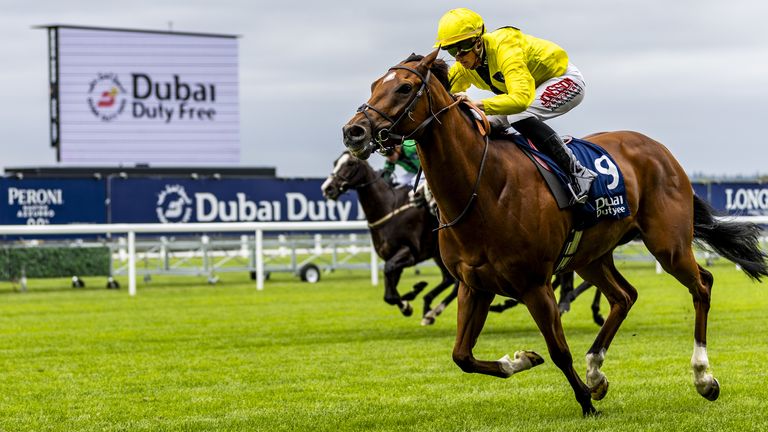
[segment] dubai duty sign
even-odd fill
[[[344,221],[363,220],[365,216],[354,192],[343,195],[337,202],[323,198],[320,187],[324,179],[224,179],[220,180],[158,179],[128,179],[110,178],[110,220],[115,223],[187,223],[210,222],[279,222],[318,221]]]
[[[87,164],[124,164],[147,163],[159,165],[227,165],[240,163],[238,79],[238,43],[235,37],[63,27],[58,29],[59,99],[59,131],[60,161]]]

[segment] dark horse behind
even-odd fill
[[[641,133],[625,131],[594,134],[586,138],[607,150],[623,173],[630,217],[605,220],[585,230],[579,247],[562,271],[574,271],[601,290],[611,308],[586,356],[586,383],[575,370],[551,285],[552,275],[562,248],[574,224],[571,210],[560,210],[532,163],[512,142],[489,139],[448,90],[447,65],[437,58],[437,49],[425,57],[413,56],[393,67],[371,85],[371,97],[343,128],[345,146],[357,157],[367,158],[376,146],[390,149],[404,137],[418,140],[418,154],[445,227],[440,230],[441,255],[448,269],[460,280],[457,316],[457,334],[452,356],[455,363],[465,372],[508,377],[543,363],[542,357],[531,351],[520,351],[495,361],[475,359],[473,352],[495,294],[516,298],[526,306],[545,339],[551,359],[566,377],[585,416],[597,413],[591,401],[603,399],[608,389],[608,379],[601,369],[609,347],[639,294],[614,265],[613,250],[622,243],[638,236],[667,273],[671,274],[691,293],[695,315],[693,327],[694,345],[691,363],[695,388],[705,399],[716,400],[721,388],[709,370],[707,351],[707,322],[714,276],[695,261],[692,242],[700,242],[736,264],[754,280],[767,275],[766,254],[759,247],[759,227],[753,224],[717,219],[708,204],[696,196],[685,172],[666,147]]]
[[[401,296],[398,291],[397,287],[404,268],[410,267],[429,259],[433,259],[441,271],[442,279],[439,284],[424,296],[424,309],[422,317],[422,325],[432,325],[436,318],[457,295],[457,281],[448,271],[442,261],[438,249],[437,220],[425,206],[416,206],[411,201],[406,187],[394,188],[365,161],[353,157],[345,151],[334,163],[333,171],[321,187],[324,197],[334,200],[349,189],[355,189],[368,221],[374,247],[379,257],[385,261],[384,271],[385,293],[384,299],[386,303],[398,306],[403,315],[408,316],[412,315],[412,307],[409,302],[415,298],[418,293],[426,287],[426,282],[419,282],[412,291]],[[454,286],[452,292],[432,310],[431,301],[449,286]]]

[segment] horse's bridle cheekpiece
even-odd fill
[[[430,69],[425,76],[415,69],[402,65],[392,66],[388,71],[401,69],[409,71],[421,79],[422,83],[415,95],[409,102],[403,112],[394,121],[387,115],[380,110],[369,104],[365,103],[358,108],[357,112],[362,113],[369,122],[373,139],[370,146],[379,148],[376,150],[382,153],[396,145],[387,146],[383,144],[391,139],[399,140],[400,145],[404,141],[416,135],[434,120],[441,114],[462,102],[461,98],[435,112],[433,111],[431,94],[429,92],[428,82],[432,75]],[[430,116],[423,121],[412,131],[406,135],[395,134],[391,132],[407,115],[412,121],[411,113],[418,100],[426,92],[428,96],[428,103]],[[477,176],[469,199],[462,212],[455,218],[446,224],[441,221],[435,231],[451,227],[458,223],[469,211],[477,197],[478,188],[484,169],[488,151],[489,136],[483,132],[485,144]],[[375,135],[376,125],[367,113],[370,109],[390,123],[389,128],[380,128]]]
[[[406,116],[413,120],[411,115],[413,108],[420,98],[425,92],[429,94],[428,82],[431,76],[431,71],[428,71],[426,77],[417,70],[400,64],[389,69],[388,71],[400,69],[409,71],[421,79],[421,85],[416,93],[409,102],[403,112],[394,120],[379,109],[367,103],[362,104],[357,110],[358,113],[362,113],[368,121],[371,127],[372,139],[371,145],[379,148],[375,149],[382,154],[387,150],[393,148],[396,144],[389,146],[384,144],[392,139],[398,140],[400,144],[421,129],[420,127],[407,135],[391,133]],[[374,112],[391,124],[388,127],[379,129],[371,118],[368,112],[369,110]],[[429,101],[430,114],[435,115],[432,111],[432,102],[430,96]]]
[[[330,177],[336,179],[340,179],[341,183],[339,187],[340,194],[346,193],[350,188],[349,184],[353,181],[351,178],[334,172],[330,172]],[[362,189],[382,180],[382,176],[376,176],[373,180],[351,187],[353,190]]]

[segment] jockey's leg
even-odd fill
[[[552,156],[555,161],[571,176],[571,192],[573,196],[573,203],[577,203],[582,204],[586,202],[589,190],[593,181],[597,176],[595,172],[583,166],[576,158],[572,151],[568,148],[557,134],[553,134],[546,140],[542,144],[541,149]]]
[[[502,115],[489,115],[488,118],[490,126],[492,136],[503,134],[510,126],[510,124],[506,116]]]
[[[552,158],[571,178],[570,187],[572,196],[571,205],[576,203],[583,204],[586,200],[591,184],[598,174],[583,166],[576,158],[572,151],[565,144],[556,132],[542,121],[535,117],[530,117],[512,123],[512,127],[525,137],[531,140],[538,149]]]
[[[428,193],[429,193],[424,178],[422,177],[418,186],[413,190],[409,193],[410,201],[418,207],[423,207],[429,204],[427,197]]]

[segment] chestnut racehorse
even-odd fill
[[[691,244],[695,239],[711,247],[716,252],[739,265],[752,279],[767,275],[766,256],[758,244],[759,229],[756,225],[716,219],[706,202],[695,196],[685,171],[665,146],[639,133],[624,131],[595,134],[587,138],[607,150],[623,172],[630,215],[622,219],[606,219],[585,230],[577,253],[562,271],[575,270],[583,279],[595,284],[608,300],[611,310],[586,356],[587,370],[585,384],[574,369],[551,285],[552,274],[563,245],[574,223],[571,210],[560,210],[533,164],[511,141],[489,140],[448,90],[447,65],[437,58],[437,49],[425,57],[412,56],[390,69],[372,84],[372,95],[343,128],[344,145],[356,156],[365,160],[375,148],[390,148],[404,139],[417,139],[420,162],[437,203],[444,227],[440,232],[441,255],[447,267],[460,281],[457,318],[457,334],[452,356],[462,371],[506,378],[544,362],[537,353],[522,350],[493,362],[474,358],[472,350],[482,330],[494,295],[510,296],[523,301],[545,339],[551,359],[565,375],[585,416],[597,413],[590,399],[600,400],[607,393],[608,379],[600,369],[610,344],[637,297],[637,291],[616,269],[611,252],[620,244],[638,236],[666,271],[676,278],[692,295],[695,316],[692,364],[695,388],[703,397],[714,401],[719,395],[719,383],[709,372],[706,345],[707,320],[714,276],[696,262]]]

